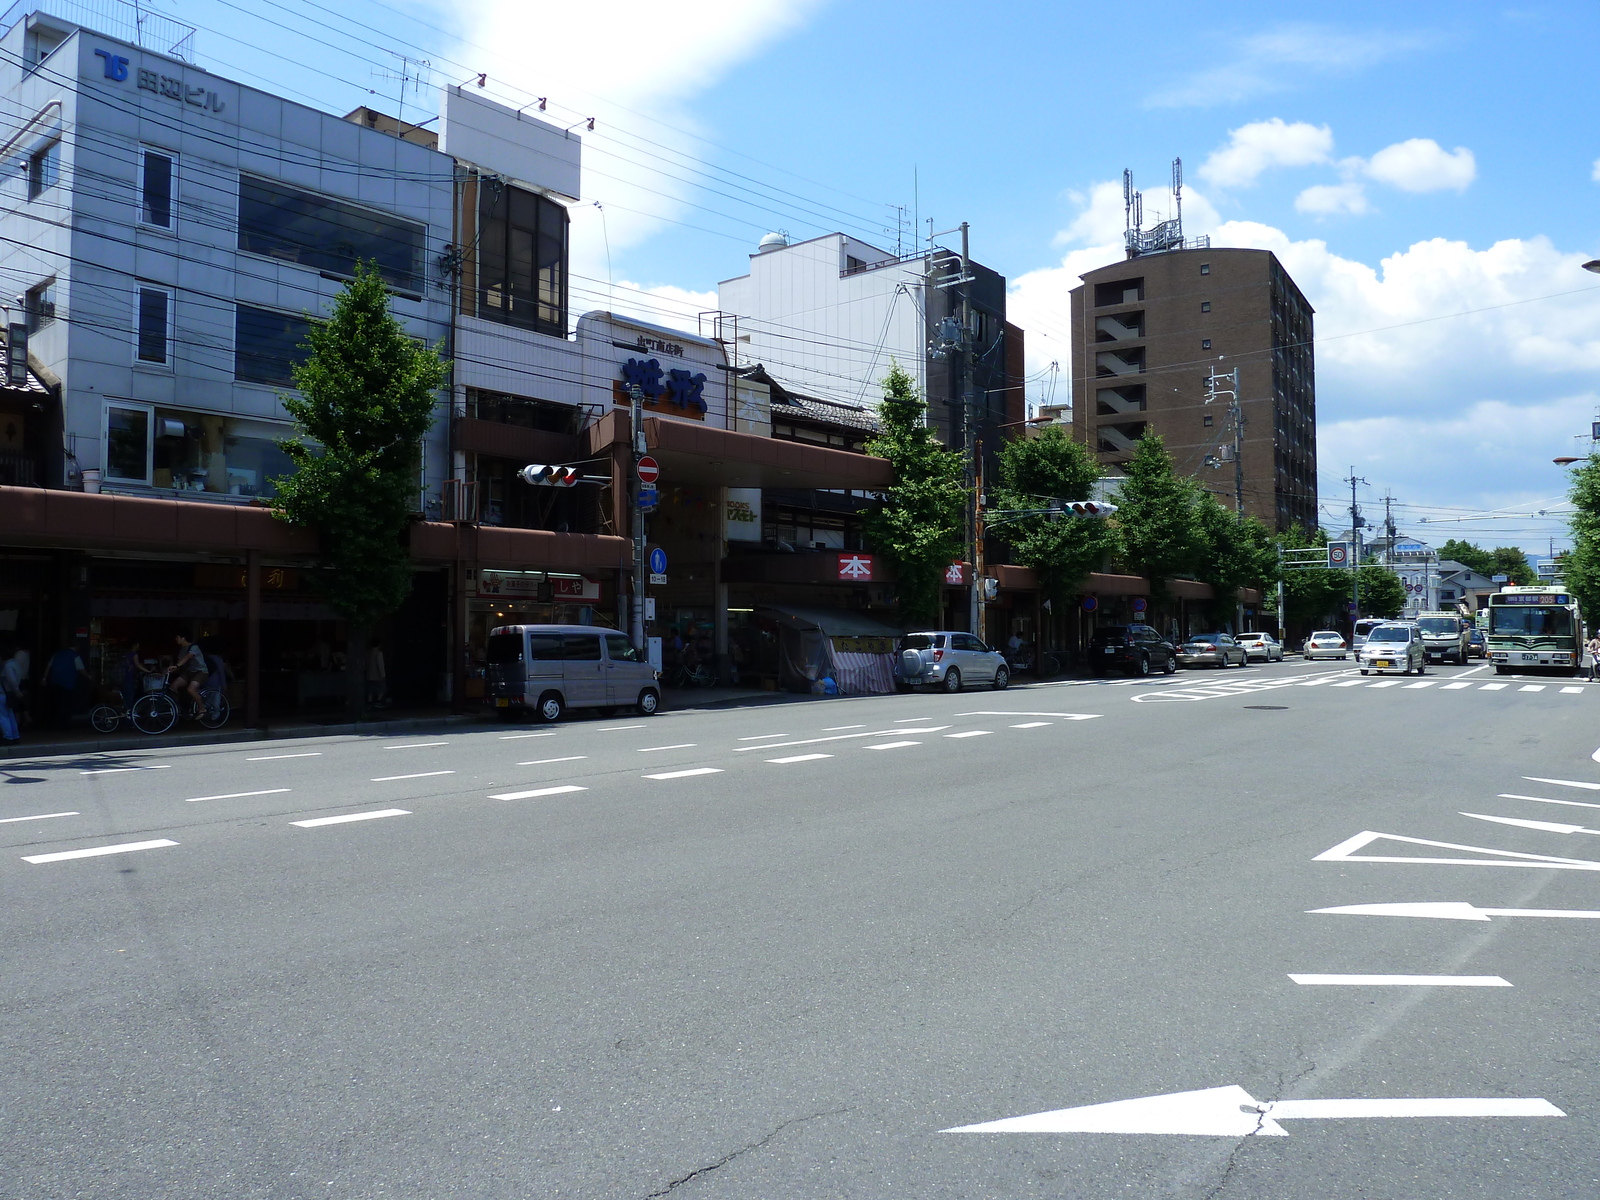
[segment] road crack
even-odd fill
[[[837,1115],[849,1112],[851,1108],[839,1108],[798,1117],[782,1123],[760,1139],[730,1152],[718,1160],[671,1181],[662,1189],[648,1194],[643,1200],[658,1200],[684,1184],[717,1170],[740,1157],[765,1146],[790,1127],[832,1115]]]
[[[1230,1151],[1222,1172],[1215,1186],[1204,1195],[1203,1200],[1216,1200],[1226,1188],[1239,1162],[1242,1151],[1260,1134],[1265,1121],[1269,1118],[1272,1103],[1282,1098],[1287,1090],[1317,1069],[1315,1063],[1307,1059],[1300,1047],[1295,1046],[1294,1056],[1307,1063],[1306,1067],[1286,1079],[1283,1071],[1278,1072],[1272,1100],[1258,1102],[1256,1124],[1252,1130],[1237,1141]]]

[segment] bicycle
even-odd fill
[[[196,721],[207,729],[216,729],[225,725],[231,715],[231,707],[226,696],[219,691],[201,691],[201,702],[197,704],[185,693],[181,707],[178,699],[165,691],[149,691],[140,696],[131,708],[126,710],[110,705],[99,705],[91,714],[91,722],[96,730],[103,733],[113,732],[123,719],[129,720],[139,731],[153,736],[168,732],[181,718]]]

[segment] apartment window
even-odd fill
[[[142,153],[141,176],[141,222],[146,225],[166,229],[172,228],[175,187],[175,156],[166,152],[145,148]]]
[[[302,348],[309,335],[310,321],[302,316],[240,304],[236,306],[235,345],[235,374],[237,380],[293,387],[292,366],[305,360],[308,351]]]
[[[560,336],[566,335],[568,216],[565,208],[531,191],[486,182],[480,185],[477,310],[478,317]]]
[[[56,140],[37,150],[30,156],[27,167],[28,189],[28,196],[30,200],[38,198],[43,192],[59,181],[60,142]]]
[[[172,294],[164,288],[140,286],[137,293],[137,320],[136,359],[140,364],[166,366],[170,363],[170,343]]]
[[[27,291],[24,304],[27,326],[30,333],[35,333],[54,320],[56,313],[56,280],[52,278],[37,285]]]
[[[1202,350],[1210,350],[1212,347],[1212,339],[1202,339],[1201,346]]]
[[[397,288],[415,291],[421,287],[426,231],[422,225],[274,181],[241,174],[239,212],[239,249],[342,276],[353,275],[357,261],[374,261],[383,278]]]
[[[1203,425],[1208,428],[1212,427],[1214,423],[1213,415],[1207,414],[1203,416]]]
[[[1209,313],[1211,310],[1211,302],[1207,301],[1202,301],[1200,308],[1202,313]]]
[[[1100,307],[1121,304],[1142,302],[1144,298],[1143,277],[1138,277],[1095,284],[1095,306]]]
[[[112,481],[147,484],[150,478],[151,466],[153,411],[151,406],[114,402],[107,404],[105,412],[105,478]]]
[[[1200,275],[1209,275],[1210,271],[1210,263],[1202,263],[1200,266]]]

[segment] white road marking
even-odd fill
[[[71,811],[0,819],[0,824],[22,822],[61,817],[67,817],[81,815],[78,811]]]
[[[489,798],[503,801],[518,800],[586,791],[586,787],[575,785],[562,785],[529,790],[491,795]]]
[[[303,752],[297,753],[263,756],[247,757],[245,761],[267,761],[308,757],[322,756],[322,752]]]
[[[1506,798],[1545,803],[1594,809],[1600,809],[1600,804],[1514,794],[1499,794],[1498,798]]]
[[[1600,783],[1577,781],[1538,777],[1522,777],[1533,782],[1540,782],[1555,785],[1595,791],[1600,791]]]
[[[1435,1117],[1560,1117],[1566,1114],[1543,1098],[1377,1098],[1258,1101],[1237,1084],[1056,1110],[943,1130],[947,1133],[1103,1133],[1219,1137],[1288,1136],[1278,1121],[1303,1119],[1412,1118]]]
[[[1481,820],[1544,832],[1550,832],[1562,834],[1587,833],[1600,836],[1600,830],[1591,830],[1581,826],[1563,823],[1544,822],[1524,819],[1495,816],[1464,812],[1460,812],[1459,815]]]
[[[919,717],[915,718],[907,718],[897,719],[894,723],[899,724],[916,723],[927,720],[927,717]]]
[[[1457,987],[1513,987],[1511,983],[1498,976],[1398,975],[1315,974],[1290,973],[1288,977],[1298,985],[1313,986],[1434,986]]]
[[[1583,694],[1584,688],[1577,686],[1565,686],[1560,689],[1561,694]]]
[[[706,775],[717,773],[723,773],[723,769],[704,767],[685,770],[647,775],[643,778],[655,780],[667,780]]]
[[[1017,729],[1029,729],[1049,726],[1055,722],[1043,721],[1034,721],[1030,722],[1018,723],[1010,725],[1010,728]]]
[[[633,725],[604,727],[597,727],[596,732],[618,731],[640,729],[648,727],[642,724],[637,724]]]
[[[1580,870],[1600,870],[1600,862],[1582,859],[1573,859],[1442,842],[1370,831],[1365,831],[1314,857],[1312,861],[1333,862],[1369,862],[1404,865],[1455,865]],[[1461,851],[1475,854],[1500,856],[1495,858],[1443,858],[1357,855],[1353,852],[1379,840]]]
[[[542,760],[533,760],[517,763],[518,766],[535,765],[546,765],[556,763],[571,761],[585,760],[589,756],[566,756],[564,757],[553,758]]]
[[[1587,919],[1600,919],[1600,911],[1479,908],[1467,902],[1415,902],[1367,904],[1307,910],[1313,914],[1369,915],[1480,921],[1485,922],[1494,917],[1533,917]]]
[[[855,724],[853,725],[845,725],[833,727],[824,727],[822,732],[830,732],[842,730],[866,728],[864,724]]]
[[[1335,687],[1350,687],[1361,686],[1364,680],[1360,678],[1349,679],[1336,682],[1331,686]]]
[[[785,733],[776,733],[772,734],[754,735],[739,738],[738,741],[753,741],[766,740],[789,736]]]
[[[1517,689],[1521,692],[1541,692],[1545,689],[1545,685],[1525,685]]]
[[[87,776],[108,773],[119,773],[163,769],[171,769],[169,764],[141,766],[115,768],[106,768],[80,771],[80,775]]]
[[[1510,685],[1506,683],[1485,683],[1477,690],[1490,691],[1496,691],[1505,689]]]
[[[539,732],[526,733],[511,735],[499,735],[499,740],[518,740],[522,739],[555,736],[555,731],[543,731]]]
[[[878,751],[895,749],[921,745],[921,741],[909,740],[902,740],[865,746],[864,749]]]
[[[962,739],[990,735],[994,731],[982,730],[974,730],[956,733],[945,734],[944,737],[955,739]]]
[[[1459,690],[1472,688],[1472,684],[1459,682],[1451,682],[1443,685],[1442,690]]]
[[[979,710],[975,711],[958,713],[957,716],[1029,716],[1050,717],[1067,720],[1080,721],[1100,718],[1101,714],[1092,714],[1003,710]]]
[[[1331,682],[1332,677],[1323,677],[1299,682],[1298,686],[1317,686]]]
[[[290,822],[295,827],[309,828],[392,817],[411,814],[409,810],[393,809],[383,809],[339,816],[324,817]]]
[[[1476,667],[1459,672],[1452,676],[1453,679],[1459,679],[1467,677],[1488,669],[1491,663],[1483,663]]]
[[[1426,680],[1410,683],[1405,685],[1405,689],[1420,689],[1434,686],[1437,681],[1431,680]]]
[[[1381,680],[1367,684],[1371,688],[1387,688],[1399,686],[1402,681],[1394,679],[1388,680]]]
[[[770,763],[777,764],[789,764],[833,758],[834,755],[823,753],[810,753],[806,754],[764,760]]]
[[[452,770],[437,771],[400,775],[388,777],[377,777],[369,780],[373,782],[387,782],[448,775],[456,772]]]
[[[872,730],[862,733],[838,734],[828,737],[820,737],[754,746],[737,747],[731,752],[738,753],[757,751],[765,751],[776,748],[786,748],[882,736],[930,733],[940,732],[951,727],[947,724],[933,727]]]
[[[398,750],[402,749],[434,747],[448,745],[448,741],[435,741],[431,742],[393,745],[383,747],[384,750]]]
[[[197,802],[238,798],[285,793],[292,790],[288,788],[276,788],[238,793],[213,795],[191,798],[187,798],[185,802]]]
[[[39,864],[100,856],[173,846],[180,844],[167,838],[145,841],[116,844],[84,849],[28,856],[23,856],[23,861],[33,864]]]
[[[685,748],[694,748],[697,744],[689,743],[650,747],[638,748],[636,752],[644,753]]]

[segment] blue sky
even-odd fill
[[[1599,254],[1600,158],[1593,48],[1600,43],[1600,7],[1590,4],[1144,4],[1134,8],[1084,4],[821,3],[816,0],[624,0],[578,7],[513,0],[440,0],[429,6],[370,0],[201,0],[176,15],[200,25],[199,57],[212,68],[342,111],[363,102],[395,111],[400,53],[427,59],[438,82],[488,71],[491,92],[519,104],[544,95],[550,120],[598,119],[586,142],[586,203],[575,219],[577,307],[599,305],[618,287],[658,319],[689,320],[770,227],[803,237],[838,228],[890,242],[891,205],[916,206],[942,228],[970,220],[975,256],[1008,276],[1041,390],[1050,360],[1067,361],[1065,299],[1079,272],[1117,257],[1122,167],[1132,167],[1150,212],[1164,208],[1169,160],[1184,157],[1188,227],[1220,243],[1275,249],[1317,308],[1321,489],[1330,505],[1348,467],[1403,500],[1402,517],[1423,535],[1543,545],[1561,523],[1507,518],[1423,527],[1415,520],[1558,506],[1566,483],[1550,458],[1571,452],[1600,400],[1600,279],[1577,268]],[[413,92],[407,116],[424,116]]]

